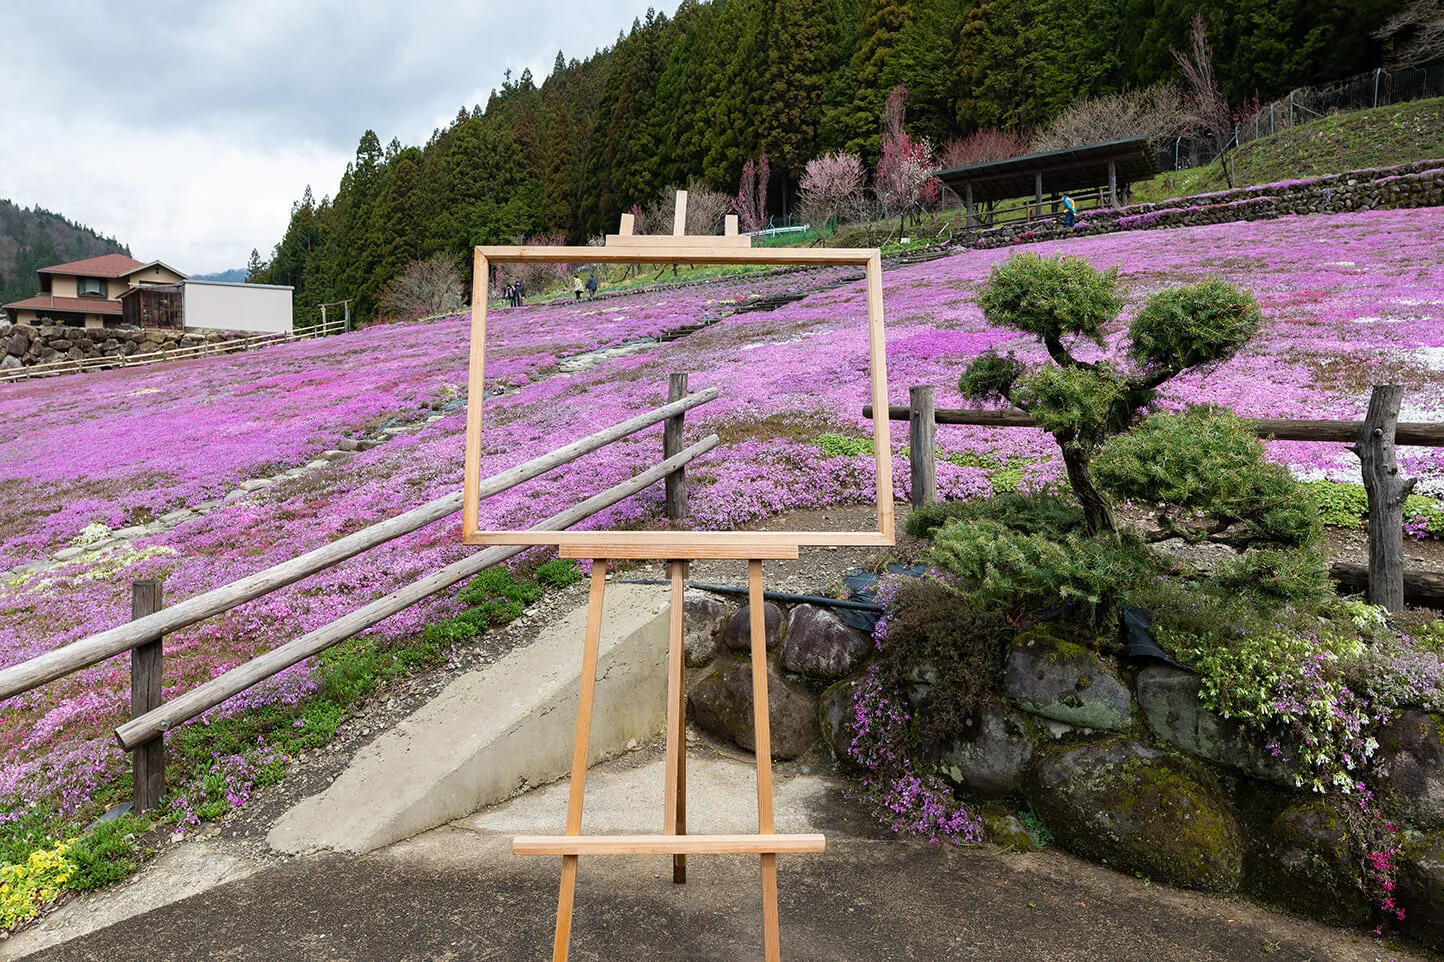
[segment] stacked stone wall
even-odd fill
[[[0,327],[0,371],[61,361],[108,357],[128,357],[208,344],[222,343],[251,336],[240,332],[146,329],[82,328],[40,323]]]

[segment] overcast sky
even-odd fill
[[[529,66],[540,85],[559,50],[580,60],[610,43],[650,6],[648,0],[543,0],[537,4],[498,0],[110,0],[0,0],[0,36],[6,39],[6,64],[0,68],[0,196],[25,207],[40,205],[126,243],[140,260],[160,259],[190,274],[244,266],[252,247],[267,255],[286,227],[290,206],[310,183],[317,198],[333,193],[364,129],[375,129],[384,145],[396,136],[405,144],[421,144],[464,105],[483,104],[509,67],[515,76]]]

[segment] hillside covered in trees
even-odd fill
[[[39,268],[110,253],[130,254],[128,247],[111,238],[103,237],[91,229],[70,221],[59,214],[38,207],[23,208],[5,199],[0,199],[0,305],[29,297],[39,292],[37,273]]]
[[[1187,47],[1192,15],[1201,12],[1213,42],[1218,76],[1231,103],[1244,103],[1373,68],[1382,54],[1371,34],[1401,7],[1401,0],[684,0],[673,16],[653,12],[585,62],[559,55],[540,87],[529,71],[507,78],[484,107],[462,108],[452,124],[421,146],[383,145],[367,130],[334,198],[315,199],[307,187],[269,261],[252,254],[251,280],[296,286],[298,318],[303,324],[320,302],[352,297],[362,318],[374,315],[378,294],[408,263],[440,252],[462,261],[471,246],[538,236],[580,242],[615,225],[620,212],[692,181],[735,193],[745,162],[764,153],[770,161],[773,209],[786,209],[808,161],[826,152],[846,149],[872,165],[881,150],[881,117],[889,90],[906,85],[908,130],[936,145],[983,127],[1010,129],[1045,125],[1076,99],[1178,79],[1172,49]]]

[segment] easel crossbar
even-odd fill
[[[760,835],[641,835],[619,836],[518,836],[513,839],[513,854],[549,856],[561,855],[708,854],[771,854],[816,853],[825,852],[825,836],[821,834]]]

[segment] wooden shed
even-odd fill
[[[122,323],[144,328],[182,329],[184,325],[184,296],[182,284],[165,284],[161,285],[144,285],[127,290],[120,295],[122,310]]]

